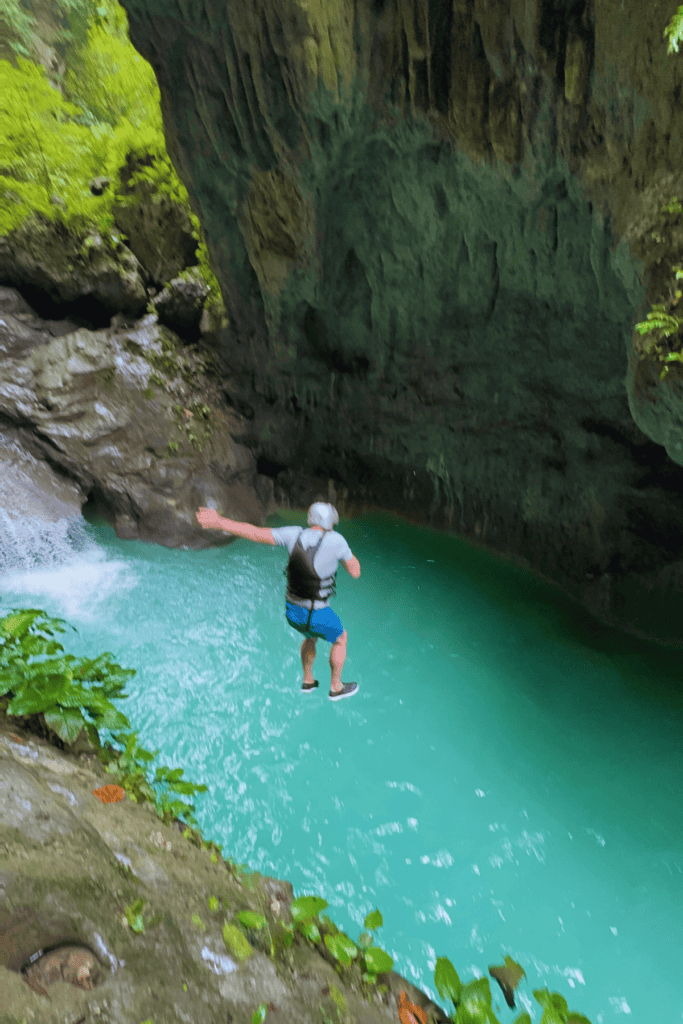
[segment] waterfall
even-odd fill
[[[69,560],[75,552],[82,551],[90,539],[86,531],[86,522],[80,517],[62,518],[54,520],[46,519],[40,516],[12,516],[4,509],[0,508],[0,574],[16,571],[25,571],[44,566],[56,566]]]

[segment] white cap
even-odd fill
[[[337,511],[331,504],[323,502],[316,502],[309,507],[307,520],[308,526],[320,526],[326,531],[333,529],[334,525],[338,524],[339,518]]]

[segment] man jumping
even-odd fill
[[[329,606],[328,600],[336,593],[336,573],[340,562],[354,579],[360,578],[360,564],[344,538],[333,530],[339,519],[337,511],[330,503],[316,502],[309,507],[307,519],[309,529],[293,526],[272,529],[229,520],[221,516],[213,509],[201,507],[195,516],[202,527],[219,529],[256,542],[287,547],[290,556],[287,568],[286,618],[291,627],[306,637],[301,646],[301,655],[304,672],[303,692],[311,692],[319,686],[312,673],[318,637],[331,643],[330,660],[331,675],[330,700],[338,700],[358,693],[358,683],[341,683],[341,673],[347,654],[347,633],[337,615]]]

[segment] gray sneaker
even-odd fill
[[[330,691],[329,696],[330,700],[339,700],[353,695],[358,692],[358,685],[355,681],[350,683],[343,683],[341,689],[336,692]]]

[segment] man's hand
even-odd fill
[[[217,510],[204,507],[200,507],[196,514],[196,517],[200,525],[204,528],[220,528],[220,524],[222,519]]]

